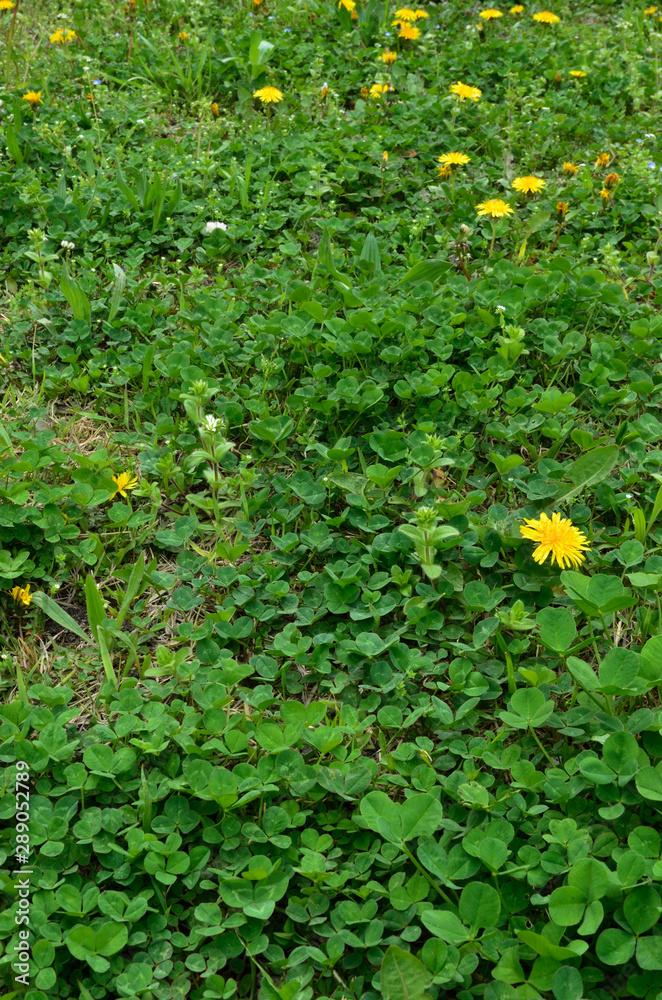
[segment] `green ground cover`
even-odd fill
[[[401,10],[390,0],[129,0],[0,1],[0,192],[2,287],[0,309],[0,755],[6,775],[2,793],[0,971],[7,999],[242,1000],[601,1000],[662,997],[662,609],[661,340],[662,150],[660,128],[662,10],[618,0],[484,8],[457,0]],[[15,877],[30,837],[30,985],[14,978],[21,904]],[[16,814],[15,775],[30,783],[29,823]]]

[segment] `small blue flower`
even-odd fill
[[[101,85],[102,81],[101,79],[95,79],[97,80],[93,80],[93,84],[96,85]]]
[[[291,30],[290,28],[284,28],[283,30],[288,33],[292,31]]]
[[[641,139],[636,139],[635,141],[638,143],[642,143],[644,141]]]
[[[651,161],[648,162],[648,167],[651,169],[656,169],[656,165],[655,162]]]

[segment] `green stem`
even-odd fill
[[[454,902],[449,896],[428,873],[409,850],[403,842],[401,846],[404,853],[421,873],[435,891],[448,903],[455,906]]]

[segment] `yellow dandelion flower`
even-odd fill
[[[181,30],[178,34],[178,38],[180,41],[184,41],[188,40],[189,36],[188,32]]]
[[[490,20],[499,18],[503,16],[503,12],[496,9],[491,8],[483,11],[479,13],[479,17],[484,20]]]
[[[59,45],[64,43],[65,39],[64,34],[61,28],[58,28],[53,34],[49,36],[49,40],[51,44],[55,45]]]
[[[354,11],[356,6],[355,0],[339,0],[338,7],[342,7],[349,12]]]
[[[217,102],[212,102],[210,106],[210,110],[213,117],[216,118],[219,116],[219,106]]]
[[[464,83],[459,82],[450,86],[450,92],[457,96],[462,100],[469,99],[477,102],[482,95],[482,91],[479,88],[463,84]]]
[[[71,29],[67,29],[65,36],[65,41],[68,43],[77,41],[79,37],[77,33]]]
[[[407,23],[401,23],[400,28],[399,37],[408,40],[417,40],[421,35],[420,29]]]
[[[570,161],[563,161],[563,171],[569,175],[576,175],[578,171],[578,167],[574,163]]]
[[[27,584],[25,588],[18,586],[13,587],[10,593],[15,603],[26,608],[30,605],[33,596],[30,592],[30,584]]]
[[[40,103],[43,103],[41,96],[41,91],[29,91],[23,95],[22,99],[27,102],[33,107]]]
[[[440,165],[438,169],[438,174],[441,179],[446,179],[450,177],[452,173],[452,168],[447,165]]]
[[[523,538],[539,543],[533,554],[534,560],[541,565],[551,554],[551,563],[556,562],[562,569],[567,565],[577,567],[585,560],[585,551],[590,550],[586,536],[566,518],[562,518],[561,513],[555,512],[550,519],[543,511],[538,520],[525,519],[525,524],[519,528]]]
[[[470,162],[470,157],[463,153],[457,152],[453,152],[445,154],[438,157],[438,162],[446,166],[463,166]]]
[[[283,93],[277,88],[270,86],[266,86],[254,92],[253,97],[259,99],[263,104],[276,103],[280,102],[283,98]]]
[[[518,14],[522,13],[524,11],[524,7],[521,5],[516,5],[510,8],[510,13],[515,15]]]
[[[253,3],[255,7],[258,7],[262,4],[263,0],[253,0]]]
[[[600,196],[602,200],[606,202],[610,201],[611,197],[610,192],[604,185],[600,192]]]
[[[0,0],[0,10],[12,10],[15,5],[13,0]]]
[[[371,85],[369,92],[369,96],[376,99],[380,99],[389,89],[387,84],[376,84]]]
[[[493,219],[496,219],[512,215],[514,210],[509,204],[501,199],[489,199],[486,201],[476,206],[476,211],[479,216],[488,216]]]
[[[393,64],[397,59],[398,56],[396,52],[387,49],[378,57],[381,59],[389,66]]]
[[[388,162],[389,156],[388,151],[384,150],[382,154],[382,161],[385,166]]]
[[[351,14],[351,18],[354,22],[358,20],[358,13],[356,10],[352,10]]]
[[[542,179],[532,176],[527,176],[523,177],[515,178],[512,183],[512,187],[517,191],[528,194],[534,194],[540,192],[546,185],[546,181]]]
[[[556,207],[557,214],[559,215],[560,219],[564,218],[567,212],[568,208],[568,202],[558,201]]]
[[[112,496],[119,492],[120,496],[127,497],[127,490],[133,490],[138,484],[138,479],[129,472],[124,472],[113,476],[112,479],[116,484],[116,488],[113,492]]]
[[[429,14],[425,11],[421,9],[418,9],[415,11],[416,19],[427,19],[429,18]]]
[[[569,70],[569,75],[577,79],[583,78],[587,76],[586,72],[579,70]]]
[[[403,21],[410,21],[415,22],[417,19],[417,12],[412,9],[408,8],[403,8],[397,11],[396,10],[394,17]]]
[[[555,14],[548,11],[544,11],[533,14],[533,18],[536,22],[550,25],[559,23],[561,19]]]
[[[595,162],[595,167],[604,167],[608,165],[611,159],[609,152],[604,152],[597,155]]]
[[[605,178],[604,183],[604,187],[608,189],[614,188],[618,183],[619,179],[619,175],[615,172],[610,172]]]
[[[652,15],[656,14],[657,10],[657,6],[651,6],[649,7],[643,11],[644,15],[652,16]]]

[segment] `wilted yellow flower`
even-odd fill
[[[116,484],[116,488],[113,493],[112,496],[119,492],[120,496],[127,497],[127,492],[125,491],[134,489],[138,484],[138,479],[129,472],[124,472],[112,477],[112,479]]]
[[[369,96],[373,98],[380,99],[389,89],[387,84],[379,84],[375,83],[370,87]]]
[[[361,96],[366,99],[369,95],[368,87],[362,86],[360,90]]]
[[[611,159],[609,152],[604,152],[597,155],[595,162],[595,167],[603,167],[608,165]]]
[[[526,177],[515,178],[512,183],[512,187],[517,191],[528,194],[534,194],[540,192],[546,185],[546,181],[542,179],[532,176],[524,176]]]
[[[460,166],[465,165],[470,162],[470,157],[463,153],[457,152],[452,152],[450,153],[444,154],[438,157],[438,162],[446,166]]]
[[[438,169],[438,174],[441,179],[446,179],[451,176],[452,170],[450,166],[446,165],[440,165]]]
[[[219,107],[217,102],[212,102],[210,106],[210,110],[213,117],[215,117],[215,118],[219,116]]]
[[[543,23],[549,25],[559,23],[560,19],[557,15],[547,11],[542,11],[533,15],[533,19],[539,23]]]
[[[458,83],[451,85],[450,92],[458,96],[461,100],[470,99],[477,102],[482,95],[482,92],[479,88],[466,85],[458,81]]]
[[[28,102],[33,108],[38,104],[43,102],[41,98],[41,91],[37,92],[33,91],[29,91],[24,94],[22,99]]]
[[[557,214],[559,215],[560,219],[564,218],[567,212],[568,208],[568,202],[558,201],[556,207]]]
[[[574,163],[570,161],[563,161],[563,171],[570,175],[576,175],[578,171],[578,167]]]
[[[28,607],[30,605],[33,596],[30,592],[30,584],[27,584],[25,588],[18,586],[13,587],[11,591],[11,595],[15,603],[24,607]]]
[[[387,165],[389,157],[388,151],[384,150],[382,154],[382,162]]]
[[[569,75],[577,79],[582,78],[587,76],[586,72],[579,70],[569,70]]]
[[[513,209],[509,204],[501,199],[490,199],[476,206],[476,211],[479,216],[488,216],[494,219],[505,217],[513,214]]]
[[[479,17],[484,20],[488,20],[495,19],[499,18],[503,16],[503,12],[496,9],[490,8],[492,9],[487,9],[479,13]]]
[[[355,0],[339,0],[338,7],[342,7],[350,12],[355,10],[356,5]]]
[[[537,520],[525,519],[525,525],[520,527],[520,532],[523,537],[538,543],[538,547],[533,551],[533,558],[540,565],[551,555],[551,563],[555,561],[561,568],[572,565],[576,568],[585,560],[585,550],[589,550],[586,536],[566,518],[562,518],[560,513],[554,512],[551,519],[543,512]]]
[[[259,89],[253,93],[253,97],[259,99],[264,104],[280,102],[283,98],[283,93],[277,88],[270,86],[266,86]]]
[[[604,185],[600,192],[600,198],[605,202],[609,202],[611,197],[610,192]]]
[[[397,59],[397,53],[393,51],[387,49],[378,57],[381,59],[389,66],[393,64]]]
[[[326,83],[322,86],[321,91],[321,97],[323,100],[327,97],[329,90],[328,86]]]
[[[408,40],[417,40],[421,34],[420,29],[405,22],[400,25],[399,37]]]
[[[58,45],[63,44],[65,40],[63,30],[59,27],[49,38],[50,43],[54,45]]]
[[[605,178],[604,183],[604,187],[608,189],[613,189],[617,185],[619,180],[619,176],[617,172],[613,172],[608,174]]]

